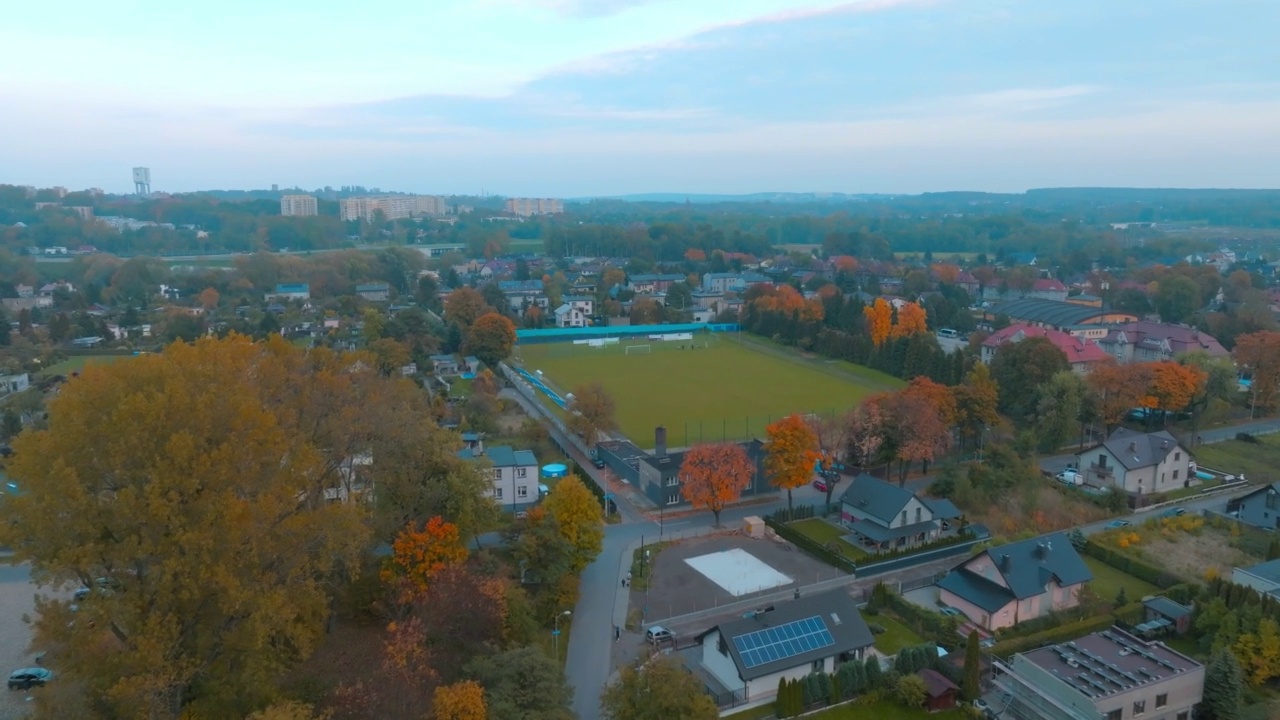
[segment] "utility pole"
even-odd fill
[[[559,663],[558,644],[558,640],[560,633],[558,626],[559,619],[563,616],[567,616],[571,615],[571,610],[566,610],[561,613],[556,614],[554,618],[553,643],[554,653],[557,663]]]

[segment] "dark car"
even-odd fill
[[[598,457],[592,459],[592,463],[595,468],[600,469],[605,468],[606,464],[604,460]]]
[[[38,667],[20,669],[13,671],[9,677],[8,686],[9,690],[24,690],[36,686],[43,686],[53,678],[53,674],[49,669]]]

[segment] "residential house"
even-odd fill
[[[562,298],[562,305],[555,312],[556,327],[586,327],[589,323],[589,318],[593,315],[594,307],[594,299],[588,296],[571,296],[567,295]]]
[[[1227,513],[1244,523],[1267,530],[1280,530],[1280,483],[1273,483],[1254,490],[1229,502],[1226,509]]]
[[[1280,559],[1274,559],[1244,568],[1236,567],[1232,570],[1231,582],[1252,588],[1260,593],[1271,595],[1280,600]]]
[[[346,503],[361,499],[372,487],[372,482],[367,473],[373,462],[372,454],[364,453],[344,458],[338,466],[338,485],[323,489],[324,499],[329,502]]]
[[[0,396],[12,394],[25,391],[30,387],[30,381],[28,373],[19,373],[21,374],[4,375],[0,375]]]
[[[853,599],[846,590],[837,589],[783,602],[719,624],[696,636],[701,649],[701,667],[725,691],[744,701],[756,701],[774,696],[782,679],[797,680],[815,672],[834,673],[842,662],[862,659],[874,640]]]
[[[591,295],[597,291],[598,286],[598,282],[595,275],[582,274],[573,279],[570,289],[574,294]]]
[[[937,538],[941,531],[943,522],[959,517],[960,511],[948,500],[920,497],[906,489],[864,473],[853,479],[840,498],[842,524],[849,529],[866,545],[881,549],[890,549],[914,546]]]
[[[1216,358],[1230,357],[1230,353],[1212,336],[1192,327],[1147,321],[1134,321],[1111,328],[1105,338],[1098,340],[1099,346],[1120,363],[1152,362],[1172,359],[1187,352],[1200,351]]]
[[[17,285],[15,289],[17,297],[7,297],[0,300],[5,310],[16,316],[17,313],[24,309],[29,310],[50,307],[54,304],[52,293],[46,294],[37,294],[33,286],[25,285]]]
[[[1072,370],[1078,374],[1084,374],[1098,364],[1110,361],[1110,356],[1092,341],[1057,330],[1024,323],[1015,323],[993,333],[984,340],[981,347],[981,361],[986,364],[990,364],[999,348],[1008,343],[1020,342],[1028,338],[1041,337],[1046,339],[1065,354]]]
[[[1041,718],[1049,720],[1190,720],[1195,706],[1203,699],[1205,667],[1199,662],[1158,642],[1146,641],[1118,628],[1114,628],[1016,655],[1008,665],[997,663],[993,681],[1002,696],[1008,698],[999,716],[1009,718]]]
[[[1031,266],[1037,266],[1038,260],[1036,253],[1032,252],[1020,252],[1016,253],[1011,253],[1006,256],[1006,264],[1011,267],[1015,267],[1020,265]]]
[[[960,271],[957,275],[954,284],[967,292],[971,298],[978,298],[981,287],[981,282],[973,275],[967,271]]]
[[[1102,444],[1081,452],[1077,456],[1077,464],[1086,484],[1098,487],[1113,487],[1134,495],[1166,492],[1190,486],[1197,481],[1192,457],[1168,431],[1142,433],[1121,427],[1114,431]]]
[[[1144,622],[1136,627],[1134,631],[1145,637],[1148,634],[1163,634],[1170,630],[1179,635],[1184,634],[1190,630],[1193,611],[1191,607],[1176,602],[1164,596],[1145,597],[1142,602],[1144,609]]]
[[[480,369],[480,362],[478,358],[474,356],[465,356],[458,370],[463,373],[477,373]]]
[[[274,292],[265,294],[265,300],[268,302],[277,301],[300,300],[310,300],[310,295],[309,284],[305,283],[282,283],[276,285]]]
[[[686,281],[686,276],[678,273],[638,274],[629,278],[629,287],[638,294],[653,293],[665,293],[673,283]]]
[[[941,673],[930,668],[925,668],[916,673],[924,683],[926,691],[925,709],[931,712],[936,712],[950,709],[955,707],[960,690],[958,686]]]
[[[499,281],[498,286],[506,298],[511,309],[515,312],[522,315],[527,307],[536,306],[543,310],[548,309],[549,301],[545,293],[544,285],[540,279],[531,280],[515,280]]]
[[[976,626],[993,631],[1078,605],[1080,589],[1094,576],[1063,533],[1054,533],[989,549],[963,562],[950,571],[938,584],[940,602],[959,610]]]
[[[365,283],[356,285],[356,294],[365,300],[373,302],[384,302],[390,300],[390,287],[388,283],[382,282],[376,282],[374,283]]]
[[[723,302],[724,298],[724,291],[695,290],[690,293],[696,307],[706,310],[717,310]]]
[[[467,448],[458,451],[458,456],[467,460],[487,459],[490,465],[492,485],[486,495],[494,499],[502,509],[519,512],[535,504],[539,499],[538,486],[539,478],[537,461],[531,450],[514,450],[508,446],[496,446],[485,449],[481,442],[479,449]]]
[[[1064,301],[1067,299],[1068,291],[1067,287],[1059,280],[1051,278],[1041,278],[1034,281],[1032,289],[1025,293],[1024,297],[1058,301]]]
[[[437,376],[458,375],[460,371],[458,360],[454,355],[446,354],[430,355],[429,357],[433,365],[433,373]]]

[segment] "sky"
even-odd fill
[[[130,167],[150,166],[155,191],[359,185],[422,193],[576,197],[652,192],[712,193],[791,192],[906,193],[963,189],[1005,192],[1060,186],[1280,187],[1280,2],[1267,0],[385,0],[339,3],[287,0],[61,0],[56,16],[36,2],[7,5],[0,46],[0,182],[130,191]]]

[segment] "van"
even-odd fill
[[[956,330],[948,328],[943,328],[937,331],[937,336],[941,338],[954,339],[958,338],[959,334]]]

